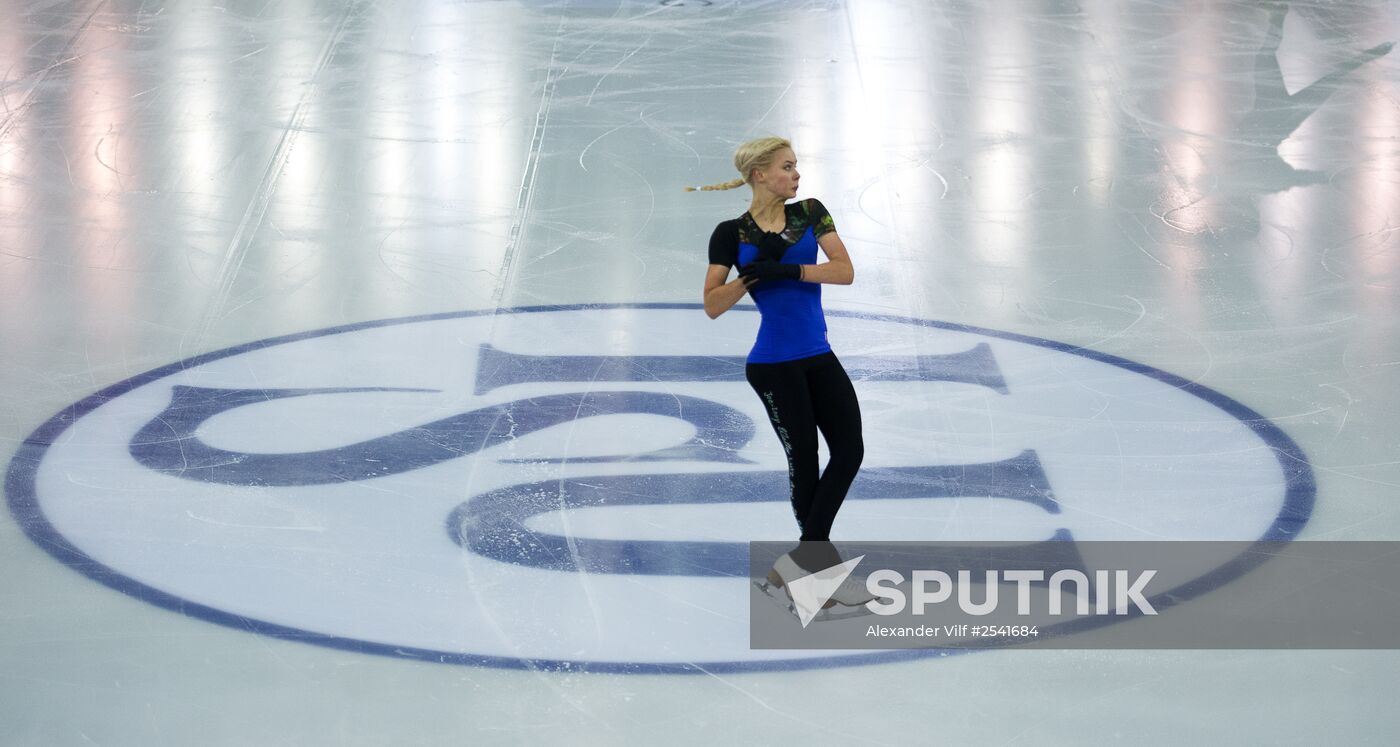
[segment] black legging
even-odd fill
[[[749,363],[746,367],[746,377],[762,401],[787,455],[792,507],[801,531],[800,546],[790,555],[799,566],[814,572],[842,562],[828,538],[835,518],[862,462],[864,451],[859,404],[851,381],[834,353],[828,352],[812,357],[772,364]],[[819,429],[831,454],[827,468],[819,474],[817,433]]]

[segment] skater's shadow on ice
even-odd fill
[[[1194,231],[1257,233],[1259,226],[1259,198],[1301,186],[1328,183],[1329,172],[1295,168],[1281,156],[1278,148],[1332,97],[1354,70],[1391,52],[1395,42],[1387,42],[1355,53],[1314,82],[1289,94],[1277,56],[1290,6],[1282,3],[1264,6],[1269,15],[1264,41],[1254,57],[1253,78],[1254,97],[1252,107],[1237,117],[1230,128],[1216,134],[1176,130],[1162,137],[1162,143],[1176,146],[1199,164],[1198,172],[1184,177],[1189,170],[1169,161],[1163,188],[1153,206],[1153,212],[1174,227]],[[1153,123],[1139,120],[1150,128]]]
[[[1313,83],[1291,94],[1287,90],[1277,54],[1282,39],[1283,25],[1289,10],[1288,4],[1279,4],[1271,10],[1266,40],[1256,55],[1254,81],[1255,95],[1253,108],[1239,118],[1228,138],[1237,146],[1231,151],[1235,156],[1222,165],[1222,184],[1231,192],[1256,194],[1280,191],[1296,186],[1328,181],[1324,172],[1295,169],[1279,155],[1278,148],[1289,137],[1335,93],[1348,75],[1363,65],[1389,53],[1394,45],[1392,41],[1358,52]]]

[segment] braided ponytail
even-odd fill
[[[734,189],[745,185],[745,180],[741,178],[732,181],[698,187],[688,186],[684,188],[686,192],[703,191],[718,191]]]
[[[765,137],[746,142],[737,149],[734,156],[734,164],[742,177],[731,181],[698,187],[685,187],[686,192],[703,191],[717,191],[733,189],[749,183],[753,170],[765,168],[771,164],[775,153],[784,148],[791,149],[791,144],[788,140],[778,137]]]

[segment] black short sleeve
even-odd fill
[[[813,232],[814,237],[818,237],[835,230],[834,220],[822,203],[815,198],[811,198],[806,201],[808,220]]]
[[[737,220],[731,220],[720,223],[715,229],[711,236],[709,248],[709,264],[731,267],[737,263],[739,237]]]

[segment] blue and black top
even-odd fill
[[[749,292],[761,314],[761,322],[756,341],[747,359],[747,363],[775,363],[814,356],[830,351],[821,300],[820,284],[785,279],[763,282],[750,287]],[[781,233],[769,233],[760,229],[750,214],[720,223],[712,234],[709,251],[710,264],[743,267],[761,256],[790,264],[811,265],[817,263],[818,237],[835,230],[834,221],[823,205],[815,197],[785,205],[786,227]]]

